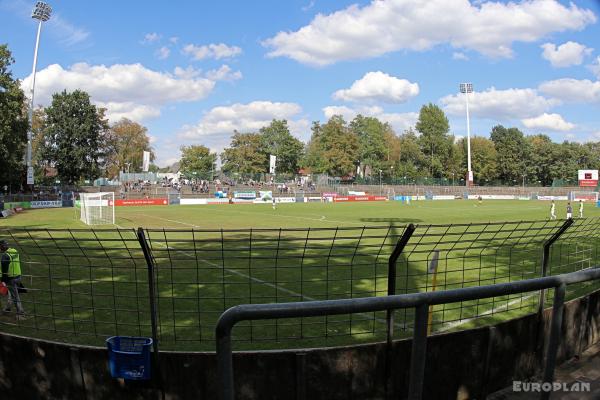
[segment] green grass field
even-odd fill
[[[24,261],[25,282],[30,291],[22,296],[31,319],[16,324],[11,315],[0,317],[0,326],[9,331],[77,343],[100,344],[108,335],[150,335],[150,323],[147,267],[133,228],[143,227],[156,264],[155,272],[160,336],[163,348],[186,350],[212,350],[216,318],[226,309],[236,304],[282,302],[378,296],[387,295],[388,257],[409,222],[418,226],[397,264],[396,294],[433,290],[434,274],[427,271],[435,250],[440,251],[435,290],[497,283],[540,276],[542,243],[564,223],[566,202],[557,202],[558,221],[549,221],[549,202],[534,201],[459,201],[421,201],[406,205],[396,202],[321,204],[278,204],[276,211],[269,205],[237,205],[116,207],[116,227],[91,228],[81,223],[75,209],[30,210],[0,222],[0,234],[17,244]],[[239,348],[257,349],[316,346],[383,339],[385,332],[385,313],[241,323],[234,331]],[[535,293],[438,306],[433,311],[433,331],[445,331],[498,321],[535,310],[538,301]],[[600,209],[586,203],[584,220],[578,220],[553,247],[549,273],[561,273],[596,265],[599,259],[598,228]],[[411,333],[413,310],[395,312],[396,337],[403,337]],[[590,290],[590,285],[578,288],[572,294]]]
[[[278,204],[276,210],[272,210],[271,205],[228,205],[116,207],[116,224],[121,227],[143,227],[183,229],[188,228],[210,229],[326,227],[378,225],[394,222],[398,224],[454,224],[484,222],[533,220],[545,220],[549,218],[549,201],[509,201],[489,200],[479,204],[474,200],[462,200],[458,201],[414,201],[408,206],[396,201],[361,203],[330,203]],[[56,209],[30,210],[15,217],[0,221],[0,226],[15,227],[64,228],[88,228],[78,219],[77,210],[70,208]],[[585,204],[584,218],[600,216],[600,209],[591,203]],[[566,214],[566,202],[556,202],[557,217],[564,218]],[[574,210],[576,215],[579,208],[575,205]]]

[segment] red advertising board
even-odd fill
[[[168,199],[156,199],[150,198],[152,199],[139,199],[123,200],[121,199],[115,200],[115,206],[135,206],[158,205],[168,205]]]
[[[335,203],[336,202],[349,202],[370,201],[383,201],[387,200],[387,196],[374,196],[368,195],[370,196],[339,196],[334,198]]]

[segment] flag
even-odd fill
[[[270,155],[270,164],[269,173],[271,174],[275,174],[275,173],[276,155]]]
[[[143,154],[143,172],[147,172],[149,171],[150,159],[150,152],[146,151],[144,151]]]

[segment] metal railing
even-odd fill
[[[361,221],[365,226],[337,228],[259,229],[216,230],[212,229],[82,229],[0,228],[0,239],[7,239],[21,254],[24,284],[29,289],[21,298],[30,319],[16,322],[11,315],[0,316],[0,328],[4,331],[74,343],[99,344],[109,335],[153,336],[167,350],[207,350],[214,346],[214,327],[220,314],[233,305],[253,303],[284,303],[386,296],[481,286],[576,271],[600,264],[600,218],[571,221],[527,221],[480,224],[406,225],[402,219],[370,219]],[[414,312],[408,308],[392,312],[388,311],[287,320],[244,322],[233,339],[246,348],[283,348],[334,345],[409,337],[413,331]],[[431,328],[435,333],[491,322],[497,315],[506,318],[537,312],[544,298],[536,294],[513,294],[509,295],[431,306]],[[570,286],[568,295],[572,297],[594,290],[597,282]],[[429,268],[436,256],[436,269]]]
[[[304,302],[289,304],[249,304],[235,306],[225,311],[219,318],[215,331],[218,368],[219,392],[221,400],[234,400],[234,379],[232,349],[232,329],[238,323],[244,321],[290,318],[302,318],[329,315],[353,314],[415,308],[414,326],[410,364],[408,399],[412,400],[421,399],[425,374],[427,345],[428,311],[430,306],[538,291],[554,288],[553,310],[542,381],[551,383],[553,379],[561,330],[563,310],[567,285],[600,279],[600,269],[594,268],[588,270],[553,276],[499,284],[448,290],[438,292],[418,293],[372,298],[362,298]],[[548,399],[551,392],[541,392],[540,399]]]

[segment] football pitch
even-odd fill
[[[565,224],[566,202],[556,202],[558,220],[549,221],[549,201],[456,201],[413,201],[409,206],[400,202],[279,204],[229,205],[116,207],[116,226],[89,227],[81,222],[75,208],[28,210],[0,222],[0,235],[12,241],[22,254],[25,282],[30,292],[22,296],[30,319],[18,322],[7,315],[0,317],[0,324],[6,331],[75,343],[99,344],[110,335],[151,336],[150,288],[146,262],[135,230],[142,226],[154,263],[154,288],[161,348],[180,350],[214,350],[214,326],[220,313],[235,304],[288,302],[381,296],[388,294],[388,259],[410,223],[417,227],[396,265],[396,294],[449,289],[512,281],[540,276],[542,244]],[[263,349],[324,346],[385,339],[386,313],[365,313],[337,316],[245,322],[233,329],[238,349]],[[441,332],[496,322],[536,310],[539,293],[528,293],[432,307],[432,331]],[[589,203],[585,205],[584,219],[578,219],[552,248],[549,273],[562,273],[597,265],[600,255],[598,242],[600,209]],[[394,313],[395,338],[410,336],[414,310],[399,310]],[[573,288],[570,295],[591,290],[589,286]],[[429,269],[437,258],[436,270]]]
[[[545,220],[549,219],[550,203],[546,201],[486,200],[481,203],[475,200],[459,200],[457,201],[413,201],[409,206],[397,201],[354,203],[328,203],[278,204],[274,211],[270,204],[248,205],[243,204],[127,207],[119,207],[115,209],[117,227],[130,228],[144,227],[151,228],[187,229],[297,228],[350,227],[392,224],[462,224],[486,222]],[[0,226],[47,228],[90,228],[79,220],[78,209],[70,208],[28,210],[24,213],[10,219],[0,221]],[[584,218],[600,216],[600,209],[595,204],[587,203],[584,207]],[[556,202],[557,217],[564,220],[566,214],[566,202]],[[574,204],[574,215],[578,216],[578,205]]]

